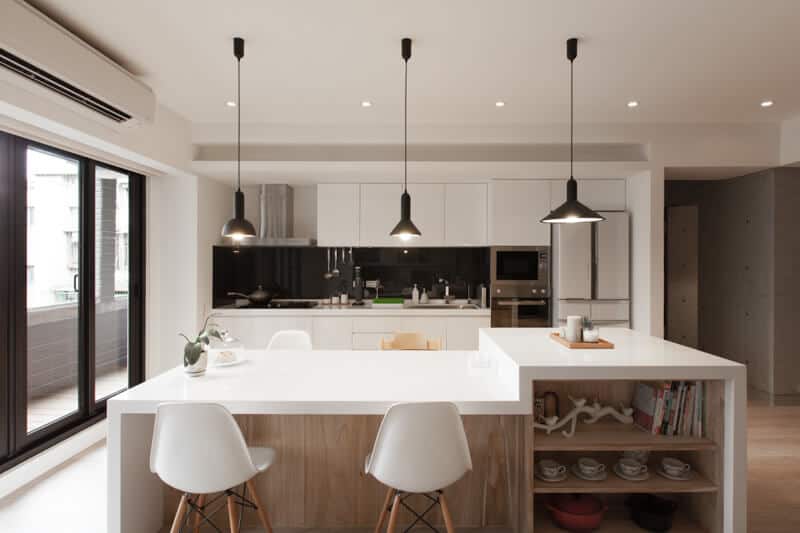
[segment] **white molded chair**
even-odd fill
[[[213,493],[223,493],[226,497],[231,532],[238,532],[238,522],[236,518],[236,505],[255,508],[261,522],[267,533],[272,533],[267,511],[261,503],[251,480],[258,474],[265,471],[274,462],[275,452],[272,448],[254,447],[248,448],[239,427],[230,412],[221,405],[210,403],[175,402],[160,404],[157,409],[150,458],[150,470],[165,483],[183,493],[170,532],[176,533],[189,523],[187,513],[195,512],[194,531],[198,529],[201,517],[207,521],[205,497]],[[233,489],[239,485],[246,485],[239,495]],[[254,502],[245,499],[246,490]]]
[[[473,468],[468,444],[459,412],[454,404],[447,402],[405,403],[393,405],[386,413],[380,426],[372,451],[365,459],[365,473],[370,474],[389,488],[375,529],[376,533],[380,531],[389,512],[388,533],[394,533],[398,512],[401,505],[408,507],[403,500],[410,494],[425,494],[435,504],[440,504],[448,533],[454,533],[452,521],[443,492],[444,488],[457,481]],[[419,521],[423,517],[409,508]]]
[[[275,333],[272,337],[267,347],[267,351],[276,350],[289,350],[308,351],[313,349],[312,342],[310,336],[306,331],[298,330],[283,330]]]

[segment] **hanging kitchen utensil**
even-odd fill
[[[334,248],[334,268],[332,272],[331,272],[333,277],[338,277],[340,276],[340,272],[338,268],[338,248]]]
[[[326,271],[323,275],[323,279],[329,280],[333,278],[333,275],[331,271],[331,249],[327,247],[327,267]]]

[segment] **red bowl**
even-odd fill
[[[553,520],[558,526],[569,531],[576,532],[592,531],[600,527],[608,507],[600,499],[594,496],[585,494],[571,495],[565,494],[550,497],[547,501],[546,506],[550,512]]]

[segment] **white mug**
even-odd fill
[[[583,317],[578,315],[571,315],[567,317],[566,334],[566,340],[569,342],[580,342],[582,339],[582,335]]]

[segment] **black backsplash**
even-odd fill
[[[442,278],[450,281],[452,293],[459,297],[466,297],[469,286],[473,297],[477,296],[477,285],[489,282],[489,248],[353,248],[352,263],[348,249],[337,248],[340,277],[326,281],[323,277],[327,267],[327,248],[311,247],[248,247],[236,248],[215,246],[213,250],[213,306],[220,307],[232,303],[233,299],[226,294],[230,291],[248,293],[260,285],[277,291],[277,298],[323,298],[342,291],[350,291],[352,284],[353,263],[362,267],[362,277],[366,280],[380,279],[382,287],[381,296],[409,296],[405,291],[415,283],[428,289],[432,297],[440,295],[443,290],[437,279]],[[332,250],[331,269],[334,262]]]

